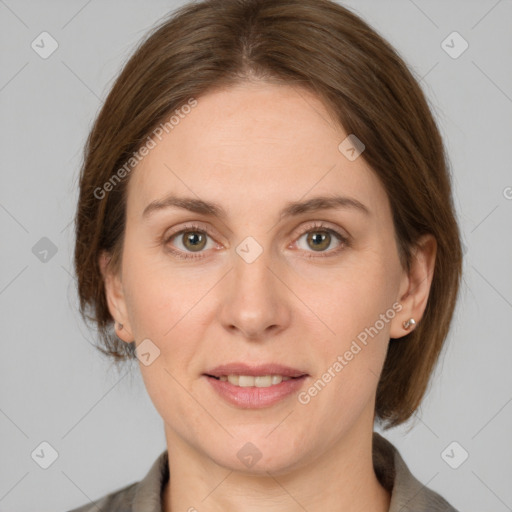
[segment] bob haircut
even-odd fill
[[[377,390],[375,416],[386,428],[405,422],[419,406],[448,333],[456,303],[462,272],[462,253],[460,235],[453,203],[447,158],[440,133],[419,84],[396,51],[366,23],[349,10],[329,0],[204,0],[185,5],[153,29],[141,42],[118,76],[95,121],[86,143],[79,180],[79,197],[75,220],[76,240],[74,259],[81,316],[94,324],[101,339],[100,351],[113,358],[116,363],[135,358],[135,342],[127,343],[117,338],[107,304],[99,260],[100,254],[106,250],[112,271],[120,270],[125,222],[126,188],[135,153],[153,140],[159,125],[170,128],[169,116],[206,93],[244,81],[257,80],[306,88],[323,101],[334,122],[348,133],[354,133],[367,147],[361,156],[379,177],[391,204],[396,241],[402,267],[408,270],[418,237],[429,232],[438,241],[435,268],[428,301],[422,320],[413,331],[398,340],[391,339]]]

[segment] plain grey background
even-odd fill
[[[94,338],[78,316],[72,260],[77,179],[85,138],[117,73],[143,35],[163,16],[185,2],[132,0],[46,1],[0,0],[1,73],[0,77],[1,147],[0,221],[2,240],[0,255],[0,307],[2,334],[0,405],[0,511],[51,512],[68,510],[142,478],[165,445],[162,421],[146,393],[137,367],[116,373],[92,346]],[[512,351],[510,323],[512,308],[512,163],[512,4],[511,0],[447,1],[405,0],[388,1],[354,0],[343,3],[358,13],[395,46],[419,78],[430,101],[446,143],[452,167],[455,201],[466,248],[463,281],[460,299],[442,363],[438,366],[432,387],[414,421],[384,434],[398,447],[415,476],[464,512],[512,510]],[[49,443],[58,456],[46,470],[33,453],[52,453]],[[51,49],[52,40],[41,32],[48,32],[59,47],[45,59],[40,53]]]

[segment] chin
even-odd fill
[[[301,444],[300,451],[297,447],[299,443],[291,437],[289,433],[284,433],[280,436],[274,432],[269,435],[273,431],[265,426],[264,432],[255,432],[252,426],[251,434],[237,435],[226,443],[221,451],[216,450],[213,452],[209,449],[211,459],[219,465],[227,469],[241,473],[265,476],[269,473],[275,475],[284,474],[305,464],[307,457],[306,447]]]

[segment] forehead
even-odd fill
[[[156,145],[138,165],[131,177],[128,194],[128,208],[140,211],[151,201],[171,192],[197,196],[206,199],[214,197],[216,202],[228,205],[238,202],[241,208],[250,197],[252,204],[268,208],[269,201],[282,203],[299,199],[307,195],[335,193],[355,196],[366,204],[388,201],[378,179],[362,158],[350,161],[341,153],[338,147],[348,134],[333,122],[330,114],[320,99],[305,89],[290,86],[264,83],[244,83],[229,88],[216,90],[197,98],[197,105],[187,114],[180,117],[179,123],[159,140],[155,138]]]

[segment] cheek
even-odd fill
[[[343,343],[351,340],[366,328],[372,327],[382,314],[386,314],[389,310],[393,313],[392,306],[396,299],[396,270],[389,264],[390,260],[383,259],[377,254],[368,252],[364,254],[359,253],[355,254],[340,267],[325,273],[323,279],[319,274],[305,278],[299,292],[306,300],[308,304],[314,305],[314,312],[326,327],[321,329],[332,339]],[[379,330],[387,331],[389,327],[389,322],[382,326],[379,322]],[[311,282],[316,282],[317,286],[311,286]]]
[[[203,314],[201,299],[213,284],[214,275],[209,279],[205,276],[195,276],[186,270],[173,267],[160,253],[156,256],[149,251],[132,249],[125,252],[127,256],[123,264],[123,281],[126,303],[133,335],[138,344],[148,338],[159,348],[159,356],[152,365],[147,367],[141,364],[141,370],[151,390],[153,380],[160,382],[162,378],[172,380],[165,370],[173,374],[186,371],[197,350],[204,328],[202,320]],[[158,395],[158,385],[153,391]]]
[[[154,281],[147,275],[136,275],[132,276],[126,286],[127,291],[126,298],[127,308],[133,335],[137,341],[145,338],[156,339],[160,338],[162,334],[172,327],[172,320],[174,316],[173,310],[176,306],[175,301],[173,301],[169,289],[160,281]]]
[[[173,424],[175,428],[186,430],[188,421],[194,416],[199,414],[184,387],[188,389],[190,385],[188,381],[193,362],[198,352],[198,343],[202,337],[198,320],[199,308],[194,308],[204,291],[194,292],[193,288],[184,286],[180,279],[171,273],[170,270],[153,261],[134,267],[126,280],[126,287],[129,292],[128,308],[134,336],[138,344],[148,338],[159,348],[158,356],[147,366],[140,360],[139,367],[147,392],[156,409],[165,420]]]
[[[163,256],[161,249],[155,247],[150,250],[141,243],[136,243],[136,234],[127,233],[123,257],[123,289],[130,322],[135,339],[153,338],[158,339],[173,326],[184,302],[187,302],[187,287],[182,286],[172,275],[170,266]]]
[[[325,281],[322,294],[316,287],[309,291],[308,298],[318,307],[317,314],[330,329],[322,329],[326,333],[320,337],[324,342],[317,343],[316,350],[322,363],[318,368],[320,381],[317,387],[322,389],[328,415],[328,402],[342,404],[348,410],[356,409],[373,396],[387,352],[391,322],[397,313],[395,280],[398,275],[392,259],[380,257],[377,252],[368,251],[362,256],[360,252],[356,258],[347,263],[347,267],[339,270],[339,277]],[[329,390],[324,393],[323,383]]]

